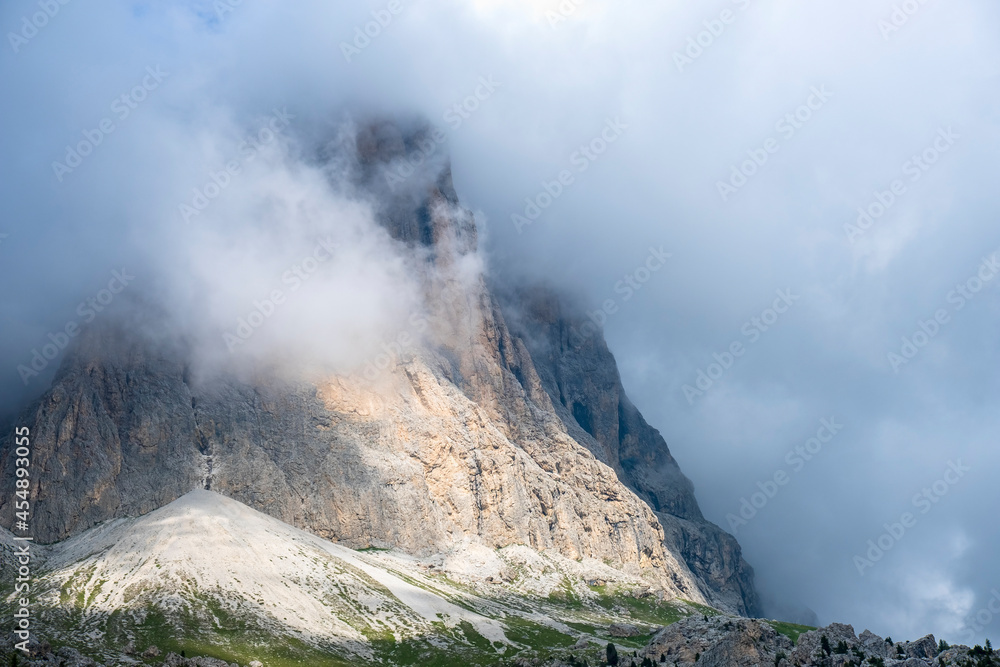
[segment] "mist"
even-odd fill
[[[579,295],[605,331],[631,399],[665,436],[709,518],[736,535],[773,610],[808,608],[824,623],[838,621],[899,638],[930,634],[966,644],[998,636],[997,505],[1000,303],[995,162],[1000,152],[1000,9],[984,0],[843,2],[784,6],[745,0],[704,3],[393,0],[342,7],[311,1],[288,6],[224,1],[61,6],[31,31],[39,2],[8,3],[0,11],[6,41],[0,61],[4,150],[0,187],[8,209],[0,228],[3,327],[0,402],[8,414],[44,390],[62,352],[27,379],[17,370],[68,327],[113,313],[139,293],[161,305],[174,327],[197,340],[206,364],[287,354],[335,369],[352,368],[421,305],[405,254],[375,223],[374,203],[351,191],[335,162],[318,162],[317,151],[349,136],[353,122],[370,117],[424,118],[447,137],[423,158],[437,168],[449,157],[459,196],[477,215],[486,269],[497,282],[545,281]],[[643,271],[652,248],[670,256],[661,269]],[[243,340],[240,319],[254,330]]]

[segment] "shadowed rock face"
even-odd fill
[[[682,473],[660,433],[647,423],[625,394],[614,358],[601,335],[585,335],[593,329],[581,308],[576,308],[545,289],[520,290],[510,306],[512,328],[526,345],[554,409],[573,437],[616,472],[619,478],[654,510],[665,530],[668,549],[680,556],[702,584],[707,596],[724,606],[755,615],[759,611],[752,569],[743,559],[736,539],[702,517],[690,480]]]
[[[427,328],[420,343],[402,354],[378,377],[340,376],[306,382],[259,375],[249,379],[217,374],[208,380],[193,380],[183,345],[154,345],[134,330],[110,323],[82,334],[47,393],[18,420],[31,428],[34,451],[32,484],[34,537],[43,543],[63,540],[110,518],[146,514],[196,488],[209,488],[293,525],[354,547],[393,546],[420,554],[447,552],[471,541],[491,547],[524,544],[538,550],[554,549],[567,558],[598,558],[645,578],[668,593],[744,614],[756,609],[751,573],[734,539],[703,519],[691,488],[658,432],[649,426],[624,394],[614,359],[599,334],[574,345],[568,333],[581,316],[544,289],[527,290],[500,305],[477,267],[474,217],[460,206],[447,169],[390,186],[385,171],[429,134],[422,130],[404,136],[392,124],[372,124],[355,133],[352,146],[338,148],[356,189],[373,197],[380,222],[422,268],[415,277],[424,290]],[[12,517],[13,478],[6,474],[0,489],[0,517]],[[11,471],[9,439],[0,465]]]
[[[600,334],[585,336],[586,332],[594,330],[581,310],[573,309],[556,295],[541,289],[520,290],[517,302],[509,307],[520,311],[520,317],[512,316],[513,328],[528,347],[545,389],[551,398],[557,413],[570,430],[575,439],[592,451],[597,458],[612,467],[627,484],[656,511],[695,521],[703,521],[690,480],[682,473],[659,432],[648,424],[625,394],[615,360]]]

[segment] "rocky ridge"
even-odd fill
[[[950,646],[929,635],[914,641],[895,642],[866,630],[858,636],[851,625],[835,623],[825,627],[812,629],[769,620],[741,618],[727,615],[700,615],[696,614],[658,631],[644,648],[636,650],[620,645],[615,646],[616,662],[608,662],[608,646],[590,645],[551,659],[516,659],[511,663],[517,667],[573,667],[615,664],[619,667],[652,667],[658,665],[674,667],[875,667],[1000,667],[1000,653],[987,646]]]
[[[637,657],[659,664],[707,667],[747,667],[772,664],[776,667],[858,667],[863,665],[891,667],[895,665],[907,667],[989,667],[1000,664],[1000,654],[980,647],[948,646],[929,635],[915,641],[895,642],[866,630],[858,636],[852,626],[838,623],[805,632],[789,631],[787,624],[755,619],[732,618],[722,615],[709,618],[694,616],[660,630]]]

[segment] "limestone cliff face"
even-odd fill
[[[393,356],[380,372],[345,375],[306,382],[268,376],[192,379],[189,356],[180,342],[167,349],[113,324],[86,332],[44,396],[20,419],[33,433],[34,535],[42,543],[65,539],[110,518],[146,514],[196,488],[212,489],[292,525],[353,547],[392,546],[417,554],[444,553],[472,544],[494,548],[520,544],[573,559],[599,558],[667,593],[739,613],[755,611],[752,575],[733,539],[702,518],[690,486],[657,431],[648,425],[624,394],[613,358],[599,335],[575,347],[566,337],[574,316],[550,293],[532,290],[518,303],[499,303],[482,275],[473,216],[461,208],[447,169],[398,190],[387,187],[383,171],[410,150],[427,132],[402,133],[391,124],[372,124],[355,133],[349,146],[335,149],[357,189],[374,197],[380,222],[421,267],[418,277],[426,297],[418,342]],[[0,488],[0,516],[10,515],[13,480],[8,475]],[[11,470],[5,445],[3,470]]]
[[[743,559],[736,539],[703,518],[694,495],[693,486],[680,469],[659,432],[648,424],[626,395],[613,357],[601,335],[585,335],[590,330],[583,309],[575,308],[544,289],[521,290],[510,305],[512,326],[528,349],[555,410],[573,437],[616,471],[620,479],[653,509],[665,530],[668,549],[682,558],[701,584],[707,597],[722,606],[753,614],[759,610],[753,583],[753,571]]]
[[[552,399],[557,413],[578,441],[611,467],[656,511],[698,521],[703,518],[694,496],[692,484],[682,473],[659,432],[647,423],[625,394],[614,358],[600,335],[585,336],[585,332],[592,331],[581,310],[574,310],[554,294],[538,289],[521,291],[509,308],[521,316],[512,318],[515,330],[528,347],[546,391]]]

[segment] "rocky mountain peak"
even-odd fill
[[[363,126],[329,156],[330,173],[349,174],[349,187],[373,203],[378,220],[414,262],[425,298],[413,332],[387,343],[385,356],[352,372],[307,379],[220,371],[193,381],[183,342],[160,340],[107,321],[87,332],[66,359],[51,388],[18,420],[33,432],[36,476],[31,479],[36,540],[59,544],[109,521],[148,515],[197,489],[208,489],[313,535],[352,548],[389,548],[420,558],[440,557],[452,565],[478,550],[521,548],[571,561],[603,563],[618,575],[605,572],[601,580],[643,584],[668,599],[683,599],[746,615],[757,610],[752,574],[735,540],[702,517],[691,486],[657,430],[649,425],[626,396],[613,356],[598,331],[581,342],[569,333],[580,328],[584,311],[545,287],[493,290],[478,255],[474,216],[460,205],[447,164],[424,155],[431,170],[399,171],[417,145],[433,139],[425,128],[408,133],[384,122]],[[5,475],[0,490],[0,516],[11,517],[13,477]],[[564,584],[556,577],[540,587],[549,596]],[[9,472],[9,445],[0,464]]]

